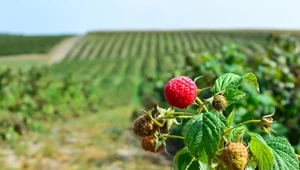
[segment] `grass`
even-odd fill
[[[31,54],[27,55],[22,55],[12,56],[0,57],[0,67],[4,67],[19,68],[29,68],[33,66],[40,66],[48,64],[48,57],[47,55],[37,54]]]

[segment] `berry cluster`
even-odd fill
[[[164,129],[165,125],[164,127],[165,122],[163,120],[157,121],[153,118],[152,113],[153,110],[151,110],[146,113],[140,116],[135,120],[133,129],[134,133],[142,138],[141,147],[146,151],[155,152],[160,152],[164,147],[164,138],[160,137],[160,132]],[[155,114],[156,118],[158,118],[160,114]]]
[[[219,86],[215,86],[214,91],[215,94],[202,102],[198,95],[205,89],[198,89],[195,81],[187,77],[182,76],[171,79],[166,85],[164,89],[164,95],[167,101],[172,107],[165,109],[158,107],[154,109],[147,111],[135,120],[133,129],[134,133],[142,138],[141,145],[144,150],[156,153],[166,148],[166,140],[169,138],[177,138],[185,140],[188,151],[193,157],[189,163],[194,161],[203,159],[211,168],[224,169],[225,165],[230,170],[244,170],[249,162],[253,161],[252,145],[248,151],[248,146],[243,142],[244,129],[240,132],[233,132],[233,130],[247,123],[260,123],[261,129],[267,132],[274,131],[271,126],[274,122],[272,117],[275,113],[265,116],[260,120],[252,120],[241,123],[232,127],[233,116],[228,117],[225,124],[226,118],[223,113],[229,105],[237,101],[237,98],[228,94],[238,90],[236,83],[232,80],[235,84],[230,87],[228,79],[239,77],[228,74],[225,76],[233,76],[226,79],[223,77],[226,83],[219,83]],[[178,120],[191,118],[189,122],[185,125],[184,136],[171,135],[171,129],[174,124],[180,124]],[[188,109],[190,105],[196,105],[197,111],[192,108]],[[206,105],[207,103],[210,103],[209,110]],[[188,113],[192,110],[198,113]],[[212,141],[212,144],[207,143],[207,140]],[[177,152],[184,155],[186,152]],[[190,163],[184,168],[188,169]],[[207,148],[203,147],[204,142]],[[228,86],[220,87],[220,85],[224,86],[224,84]],[[211,138],[218,138],[213,140]]]
[[[174,108],[185,109],[193,104],[198,104],[195,101],[200,90],[197,87],[194,81],[188,77],[184,76],[180,76],[172,79],[167,83],[164,90],[164,94],[167,102],[173,107],[167,110],[158,107],[156,110],[156,114],[152,114],[153,109],[147,112],[140,116],[135,120],[133,129],[134,133],[142,138],[141,146],[144,150],[154,152],[158,152],[165,148],[165,141],[170,135],[171,128],[174,124],[178,123],[176,119],[180,117],[174,116]],[[213,98],[212,105],[216,110],[221,111],[225,110],[227,103],[226,99],[221,95],[217,95]],[[186,115],[180,118],[188,118],[192,116],[186,116]]]
[[[133,129],[134,133],[142,138],[141,146],[144,150],[154,152],[158,152],[165,148],[165,140],[170,136],[170,132],[171,128],[174,124],[178,123],[173,114],[174,112],[174,107],[167,110],[157,107],[157,113],[153,115],[151,110],[144,114],[140,116],[135,120]],[[184,76],[180,76],[171,80],[166,84],[164,92],[166,99],[171,106],[176,107],[182,109],[186,108],[194,102],[197,96],[197,87],[194,81],[189,78]]]

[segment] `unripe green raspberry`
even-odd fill
[[[228,103],[226,99],[223,95],[219,94],[214,96],[212,104],[214,108],[218,111],[224,111],[227,106],[228,106]]]
[[[247,164],[249,155],[247,149],[247,147],[242,143],[231,143],[225,147],[222,151],[221,154],[221,158],[223,162],[227,167],[230,170],[244,170]]]

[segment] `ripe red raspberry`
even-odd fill
[[[166,84],[164,91],[165,96],[168,103],[172,106],[182,109],[186,108],[195,101],[195,100],[197,96],[197,89],[198,89],[194,81],[189,78],[184,76],[180,76],[172,79]]]

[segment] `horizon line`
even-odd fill
[[[291,32],[300,33],[300,28],[281,29],[277,28],[223,28],[225,29],[219,28],[197,28],[199,29],[193,28],[184,28],[174,29],[168,28],[164,29],[153,29],[149,29],[145,28],[145,29],[141,28],[137,29],[125,29],[127,28],[121,29],[117,29],[111,28],[113,29],[100,29],[88,30],[83,33],[68,32],[48,33],[23,33],[4,31],[0,31],[0,35],[30,36],[51,36],[70,35],[68,36],[77,35],[86,35],[91,33],[104,32],[178,32],[183,31],[181,32],[188,31],[193,31],[214,32],[229,32],[233,31],[250,32]]]

